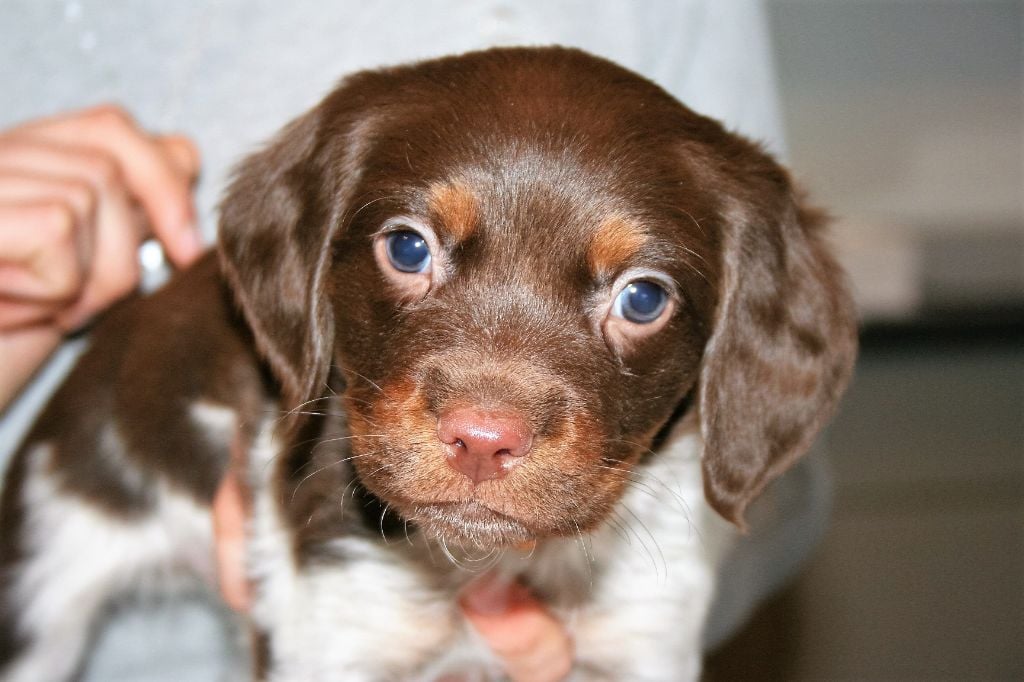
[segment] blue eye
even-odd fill
[[[417,232],[410,230],[398,230],[386,235],[386,252],[391,265],[401,272],[410,273],[422,273],[428,271],[431,261],[430,248],[425,239]]]
[[[628,284],[620,293],[614,302],[612,312],[616,315],[636,324],[648,324],[658,319],[666,308],[669,301],[669,295],[663,287],[653,282],[646,280],[636,280]]]

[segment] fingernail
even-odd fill
[[[179,254],[189,262],[195,259],[203,250],[203,242],[198,227],[191,221],[181,233],[178,239]]]

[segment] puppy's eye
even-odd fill
[[[665,288],[654,282],[646,280],[636,280],[627,284],[615,299],[612,308],[612,313],[617,316],[636,324],[648,324],[657,320],[669,304],[669,295]]]
[[[392,232],[385,237],[385,244],[387,256],[390,263],[395,269],[405,273],[423,273],[429,270],[431,263],[430,246],[424,237],[413,230],[404,229]]]

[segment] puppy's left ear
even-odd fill
[[[722,516],[743,528],[745,508],[767,484],[809,449],[815,436],[833,412],[849,378],[856,354],[856,317],[839,268],[821,241],[822,216],[801,206],[786,176],[780,169],[762,187],[762,191],[727,218],[723,251],[721,296],[700,376],[700,416],[705,445],[702,465],[706,498]]]
[[[341,202],[340,191],[327,185],[338,172],[327,173],[317,157],[321,110],[320,106],[288,125],[269,146],[249,157],[240,165],[221,205],[218,245],[222,269],[260,350],[281,385],[286,407],[294,407],[314,396],[324,382],[330,366],[333,331],[332,313],[325,296],[326,274],[331,262],[331,244],[338,220],[333,207]]]

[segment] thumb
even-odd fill
[[[572,643],[563,625],[521,584],[491,574],[471,583],[461,596],[460,603],[465,617],[501,660],[506,672],[514,682],[556,682],[565,678],[571,670],[573,659]]]
[[[179,179],[184,181],[184,190],[188,192],[197,179],[200,171],[201,161],[199,150],[190,138],[183,135],[166,135],[153,138],[158,147]],[[179,231],[159,231],[157,235],[171,259],[179,268],[194,262],[203,249],[201,236],[194,224]],[[193,201],[190,196],[189,201]]]

